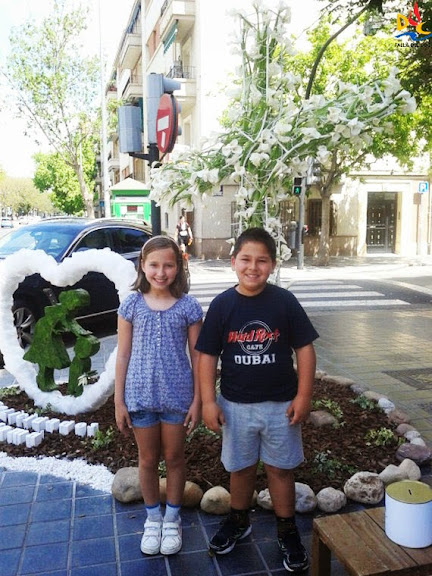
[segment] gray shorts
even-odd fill
[[[303,462],[304,458],[300,424],[290,426],[286,413],[290,401],[279,402],[269,401],[257,403],[238,403],[229,401],[219,395],[218,401],[225,418],[225,424],[222,429],[222,462],[226,470],[230,472],[239,471],[255,464],[260,460],[264,463],[282,469],[293,469]]]

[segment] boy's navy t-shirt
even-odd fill
[[[234,287],[227,290],[216,297],[211,303],[195,348],[204,353],[215,356],[221,356],[221,393],[228,401],[250,403],[268,401],[287,401],[293,399],[297,391],[297,376],[294,370],[292,356],[293,349],[300,348],[312,342],[319,336],[301,305],[293,294],[278,286],[268,284],[260,294],[250,297],[238,293]]]

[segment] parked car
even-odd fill
[[[1,217],[1,228],[13,228],[13,221],[11,217]]]
[[[136,263],[141,248],[151,235],[151,228],[146,224],[133,221],[106,219],[67,218],[58,217],[47,219],[15,229],[0,239],[0,260],[24,248],[44,251],[52,256],[59,263],[76,252],[92,248],[101,249],[107,247]],[[36,321],[43,315],[45,307],[58,301],[58,295],[62,289],[51,285],[38,274],[34,274],[25,278],[15,291],[13,308],[15,324],[19,341],[24,348],[31,342]],[[80,312],[79,318],[88,320],[115,313],[119,304],[118,295],[114,285],[105,275],[89,271],[73,288],[84,288],[90,293],[90,306]],[[0,351],[0,363],[2,358]]]

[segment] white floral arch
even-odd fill
[[[104,404],[113,392],[114,388],[115,363],[117,346],[109,357],[104,370],[96,383],[84,387],[83,394],[79,397],[63,395],[57,390],[46,392],[40,390],[36,382],[36,369],[35,365],[23,359],[24,351],[18,343],[12,310],[14,292],[26,276],[37,273],[52,284],[61,287],[76,284],[88,271],[100,272],[113,282],[118,292],[121,302],[131,290],[131,286],[135,279],[136,273],[133,263],[107,248],[100,250],[91,249],[84,252],[77,252],[60,264],[43,251],[23,249],[8,257],[0,264],[0,349],[3,353],[6,369],[15,377],[20,388],[32,398],[37,406],[45,407],[49,403],[55,411],[71,415],[94,410]]]

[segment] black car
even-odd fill
[[[143,245],[151,236],[151,228],[144,222],[113,219],[91,219],[71,217],[43,219],[42,221],[16,229],[0,239],[0,260],[24,248],[43,251],[50,255],[59,263],[76,252],[92,248],[100,249],[108,247],[113,251],[136,263],[140,251]],[[20,344],[24,347],[31,341],[36,321],[43,315],[46,306],[57,302],[59,292],[63,289],[51,285],[38,274],[33,274],[21,282],[14,294],[14,319]],[[85,288],[90,294],[90,306],[80,312],[79,318],[90,319],[114,313],[119,305],[118,295],[113,283],[100,273],[90,272],[71,288]],[[2,357],[0,352],[0,362],[2,362]]]

